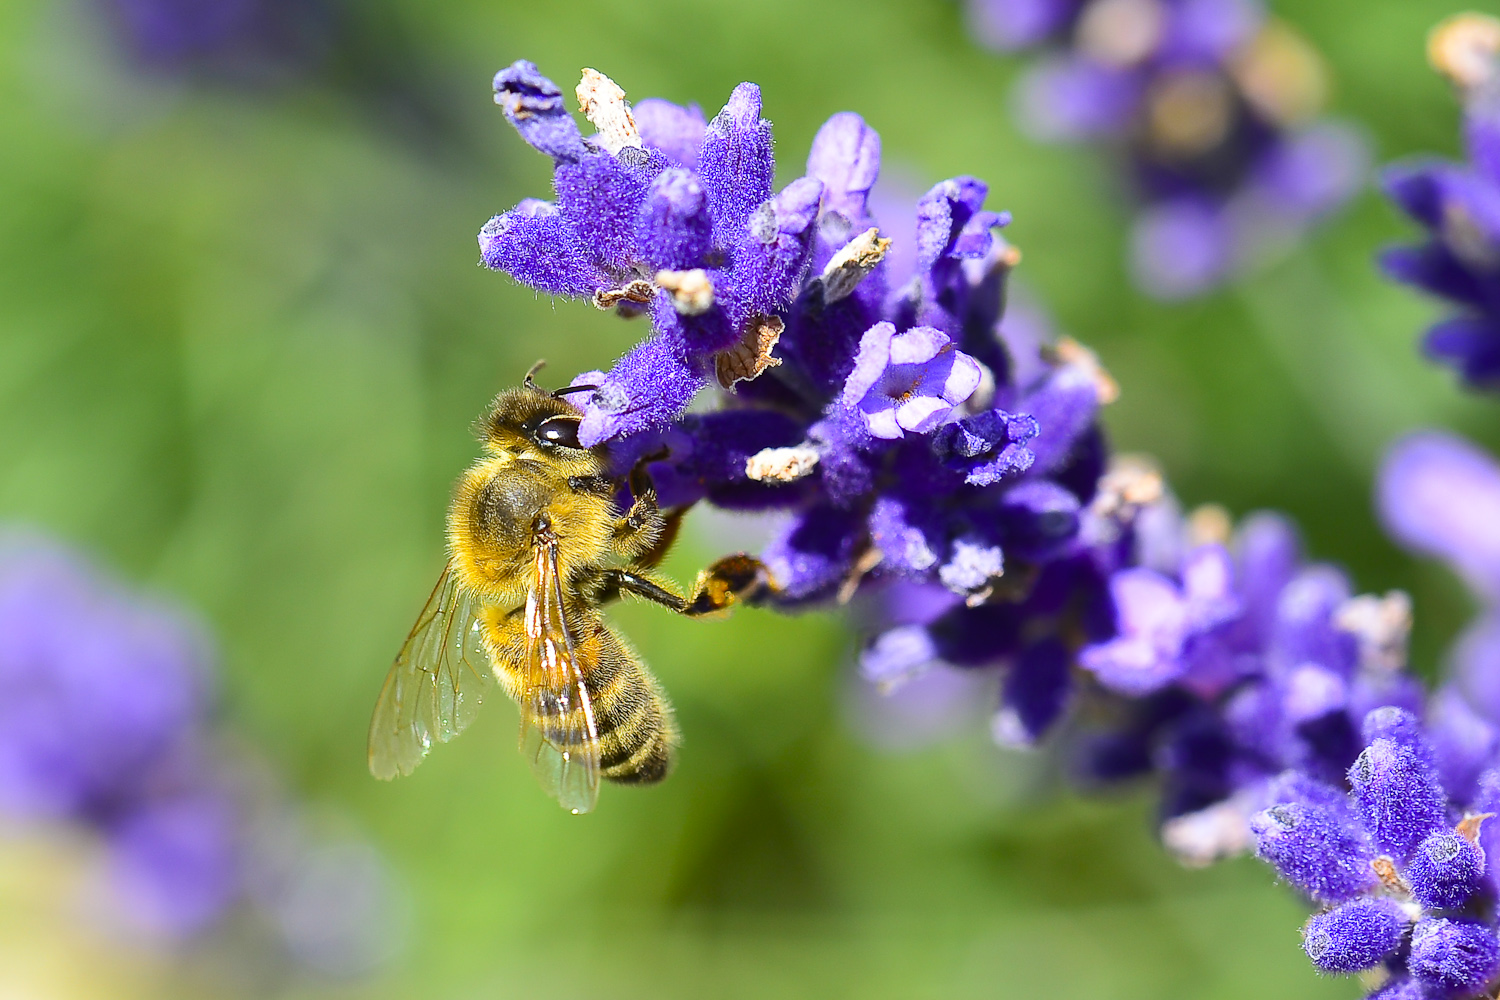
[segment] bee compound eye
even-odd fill
[[[537,426],[534,436],[539,443],[578,449],[582,447],[578,439],[579,419],[571,416],[550,417]]]

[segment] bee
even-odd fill
[[[499,394],[479,428],[484,454],[460,478],[447,517],[448,562],[386,678],[373,712],[368,745],[369,768],[377,779],[412,773],[436,741],[449,741],[472,722],[493,677],[521,710],[520,748],[543,788],[571,813],[588,813],[596,804],[601,777],[622,784],[651,784],[668,775],[680,736],[666,692],[627,643],[605,620],[601,608],[627,593],[692,617],[718,612],[771,586],[762,563],[744,553],[725,557],[700,573],[688,596],[655,571],[677,533],[685,508],[661,512],[648,475],[644,458],[624,477],[613,476],[607,449],[582,447],[577,439],[582,413],[565,395],[595,387],[581,386],[548,392],[532,382],[538,364],[519,387]],[[623,511],[616,501],[628,485],[631,503]]]

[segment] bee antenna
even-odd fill
[[[523,380],[523,384],[526,388],[533,389],[540,389],[534,381],[534,377],[538,372],[544,368],[547,362],[543,359],[533,364],[527,372]]]
[[[597,385],[586,385],[580,385],[568,386],[557,389],[552,394],[554,398],[559,398],[568,395],[586,391],[594,391],[598,389]]]

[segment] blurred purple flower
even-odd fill
[[[1020,79],[1014,97],[1016,116],[1025,130],[1044,142],[1103,142],[1117,154],[1139,207],[1130,248],[1132,274],[1141,290],[1160,299],[1178,299],[1202,294],[1297,243],[1312,226],[1345,204],[1364,182],[1369,157],[1367,140],[1351,126],[1317,117],[1325,88],[1321,63],[1311,47],[1249,0],[968,0],[970,28],[980,44],[1002,51],[1037,50],[1042,53]]]
[[[1464,101],[1463,138],[1469,162],[1456,163],[1424,157],[1386,167],[1381,180],[1388,198],[1428,232],[1424,244],[1392,246],[1380,254],[1380,266],[1387,276],[1445,300],[1458,311],[1429,328],[1423,345],[1430,358],[1454,368],[1468,387],[1493,390],[1500,385],[1500,88],[1495,59],[1500,22],[1484,14],[1458,14],[1434,28],[1427,47],[1433,66],[1453,83]]]
[[[328,42],[336,13],[335,7],[324,0],[98,0],[121,45],[137,63],[152,70],[175,73],[197,73],[223,77],[255,78],[310,65],[320,57]]]
[[[209,645],[200,629],[177,612],[129,593],[88,566],[79,556],[39,537],[0,534],[0,817],[22,822],[65,822],[91,833],[105,846],[107,883],[117,912],[134,928],[171,941],[192,939],[221,926],[229,912],[245,903],[253,854],[259,850],[258,797],[247,794],[241,764],[223,749],[213,726]],[[311,847],[297,842],[295,849],[305,854]]]

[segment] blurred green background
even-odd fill
[[[993,749],[979,720],[941,743],[899,753],[875,748],[850,721],[850,637],[835,616],[744,612],[723,623],[684,622],[650,608],[623,608],[618,619],[673,695],[687,739],[677,774],[656,790],[607,789],[594,816],[568,817],[538,791],[513,747],[515,712],[501,701],[410,779],[381,785],[364,771],[365,722],[383,674],[442,564],[442,518],[451,481],[476,451],[468,428],[492,395],[545,355],[556,378],[606,364],[644,332],[584,304],[548,300],[478,267],[474,233],[492,213],[548,190],[549,164],[522,144],[489,101],[493,71],[526,56],[569,89],[583,65],[606,71],[632,96],[701,103],[711,115],[739,80],[761,83],[785,181],[798,174],[816,127],[834,111],[858,109],[883,135],[886,164],[926,184],[962,171],[986,178],[1026,257],[1018,275],[1069,332],[1095,348],[1125,390],[1106,418],[1118,448],[1157,454],[1185,502],[1286,509],[1302,523],[1311,553],[1347,565],[1361,589],[1408,588],[1417,600],[1416,668],[1431,674],[1472,607],[1446,570],[1409,560],[1382,537],[1370,511],[1371,473],[1388,441],[1411,426],[1445,425],[1500,447],[1491,404],[1466,399],[1414,349],[1435,307],[1375,276],[1372,251],[1410,229],[1372,192],[1298,254],[1240,287],[1186,306],[1152,304],[1129,288],[1123,265],[1126,218],[1107,165],[1087,151],[1038,147],[1018,136],[1006,111],[1017,62],[982,53],[965,38],[959,6],[944,0],[714,3],[583,0],[567,5],[366,0],[377,47],[349,72],[262,88],[198,87],[135,75],[113,58],[87,6],[0,0],[0,517],[54,531],[123,573],[199,609],[219,638],[227,721],[268,755],[298,794],[344,809],[379,845],[409,887],[415,922],[406,954],[382,977],[332,991],[367,997],[1256,997],[1354,997],[1357,983],[1316,977],[1297,945],[1303,905],[1254,860],[1183,872],[1154,843],[1149,793],[1102,801],[1044,792],[1042,761]],[[1310,0],[1272,4],[1324,52],[1336,80],[1334,110],[1364,123],[1382,161],[1419,151],[1457,152],[1457,107],[1423,58],[1426,28],[1457,8],[1434,0]],[[668,567],[684,580],[726,543],[698,524]],[[393,106],[371,66],[423,89],[416,110]]]

